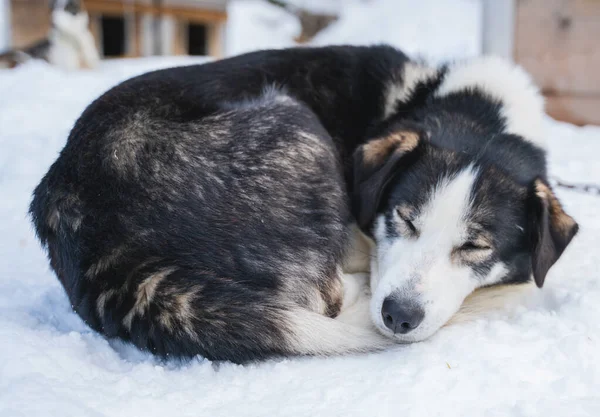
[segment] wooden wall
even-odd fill
[[[208,29],[208,55],[219,58],[222,54],[222,29],[227,17],[226,10],[210,9],[202,7],[202,3],[165,1],[165,5],[161,7],[153,6],[150,1],[142,1],[128,2],[113,0],[83,0],[91,19],[93,32],[98,39],[99,30],[96,26],[99,15],[122,15],[128,12],[134,19],[134,31],[132,44],[127,56],[140,56],[142,49],[141,16],[158,16],[170,18],[174,20],[173,44],[168,49],[172,54],[181,55],[186,53],[187,47],[186,25],[190,22],[206,24]]]
[[[187,39],[185,29],[188,22],[207,24],[208,31],[208,54],[214,57],[220,57],[223,49],[223,26],[227,17],[225,10],[205,8],[201,4],[193,1],[185,2],[165,1],[165,6],[157,8],[148,0],[125,1],[119,0],[84,0],[84,4],[90,15],[90,28],[99,44],[100,29],[99,24],[99,17],[103,15],[126,16],[131,19],[133,31],[129,35],[126,56],[142,56],[142,32],[141,16],[156,16],[169,17],[175,20],[177,26],[174,35],[174,44],[170,49],[173,54],[185,54],[187,49]],[[50,0],[10,0],[12,42],[12,46],[18,48],[25,47],[46,37],[50,28],[50,11],[49,6]],[[215,0],[210,0],[217,5],[220,3]],[[209,0],[206,4],[212,4]]]
[[[49,0],[10,0],[11,20],[12,46],[19,48],[27,46],[46,37],[50,28],[50,17]]]
[[[530,72],[547,97],[547,111],[553,117],[578,124],[600,124],[600,0],[517,0],[515,23],[515,60]]]

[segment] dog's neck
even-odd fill
[[[390,85],[386,95],[384,119],[408,117],[416,110],[420,110],[433,104],[438,99],[454,95],[476,91],[482,93],[488,101],[500,106],[499,110],[504,122],[503,133],[507,133],[517,135],[545,150],[545,142],[543,132],[544,104],[543,98],[529,76],[519,67],[499,58],[493,57],[484,57],[435,68],[422,63],[412,62],[405,65],[400,74]],[[465,111],[456,100],[457,107],[445,111]],[[478,117],[477,112],[472,112],[474,117]]]

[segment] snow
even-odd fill
[[[418,54],[429,60],[444,60],[479,55],[481,47],[481,18],[482,14],[481,3],[476,0],[455,0],[451,1],[422,0],[417,3],[413,0],[378,0],[378,7],[372,7],[371,3],[359,2],[349,3],[341,9],[340,20],[318,34],[312,42],[316,45],[338,44],[343,43],[359,45],[370,45],[382,43],[388,43],[412,55]]]
[[[198,358],[186,363],[162,362],[127,345],[105,339],[91,331],[70,309],[69,302],[36,240],[26,213],[31,193],[64,144],[70,128],[85,106],[102,92],[124,79],[153,68],[197,62],[189,58],[150,59],[104,62],[98,71],[65,73],[40,62],[31,62],[14,70],[0,70],[0,270],[0,416],[210,416],[435,416],[599,416],[600,410],[600,282],[599,277],[600,219],[597,214],[600,198],[567,190],[557,190],[568,212],[578,220],[582,230],[549,275],[543,290],[533,289],[523,301],[472,322],[445,327],[426,342],[397,347],[383,353],[330,358],[300,358],[269,361],[252,365],[215,364]],[[546,119],[551,172],[566,181],[600,183],[600,127],[580,128]],[[463,40],[446,40],[459,45]],[[435,51],[423,43],[423,49]]]
[[[340,19],[315,36],[311,45],[346,44],[367,45],[387,43],[397,47],[412,55],[417,54],[432,61],[436,61],[474,56],[481,52],[482,40],[481,34],[482,16],[482,4],[480,0],[421,0],[417,3],[413,0],[373,0],[319,1],[295,0],[295,4],[306,7],[313,11],[338,14]],[[226,54],[233,55],[258,49],[281,48],[295,45],[294,38],[300,34],[300,26],[297,20],[282,9],[259,0],[235,0],[228,5],[228,18],[230,23],[227,31]]]
[[[229,3],[228,8],[228,23],[226,33],[226,55],[231,56],[259,49],[277,49],[294,46],[293,38],[300,34],[301,27],[296,18],[282,9],[259,0],[242,0]]]

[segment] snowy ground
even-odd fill
[[[316,45],[339,44],[370,45],[380,43],[387,43],[399,48],[412,55],[418,54],[432,61],[478,55],[481,50],[482,0],[376,0],[293,0],[294,3],[319,12],[339,15],[339,20],[318,34],[312,43]],[[258,49],[290,47],[295,45],[294,38],[301,33],[299,22],[292,16],[281,9],[259,0],[233,0],[228,7],[228,23],[226,45],[226,51],[229,56]]]
[[[70,127],[89,101],[120,80],[155,66],[188,62],[143,60],[124,66],[106,63],[100,71],[65,74],[42,63],[32,63],[15,70],[0,71],[0,318],[0,416],[166,416],[378,416],[599,416],[600,410],[600,286],[599,276],[600,220],[597,215],[600,198],[568,191],[559,192],[568,210],[581,223],[581,232],[548,277],[545,289],[533,292],[526,303],[474,322],[445,328],[428,341],[377,354],[325,359],[302,358],[242,366],[212,363],[198,359],[184,364],[162,363],[129,347],[107,341],[90,331],[70,309],[69,303],[33,235],[26,212],[32,190],[64,144]],[[552,171],[566,180],[600,182],[600,128],[577,128],[548,120],[547,124],[551,150]]]
[[[105,63],[99,71],[66,74],[40,63],[32,63],[12,71],[0,71],[0,416],[163,416],[413,416],[600,416],[600,283],[599,279],[600,218],[596,215],[600,198],[568,191],[558,191],[568,211],[580,222],[581,232],[548,276],[544,290],[533,291],[525,302],[474,322],[444,328],[428,341],[378,354],[324,359],[294,359],[243,366],[210,363],[199,359],[184,364],[162,363],[130,347],[107,341],[90,331],[73,312],[34,237],[26,213],[32,190],[57,156],[75,119],[89,102],[118,81],[156,67],[185,63],[187,59],[162,61],[147,59],[121,64],[117,62]],[[481,2],[477,0],[382,0],[365,2],[356,0],[293,0],[299,3],[341,12],[339,23],[318,35],[315,44],[386,42],[436,59],[476,55],[480,49]],[[234,1],[229,11],[228,54],[260,48],[290,46],[299,29],[298,23],[280,10],[254,0]],[[547,120],[552,172],[565,180],[600,183],[600,128],[578,128]]]

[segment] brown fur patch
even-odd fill
[[[115,264],[119,260],[126,250],[126,246],[119,246],[108,255],[101,258],[95,263],[91,265],[85,273],[85,277],[89,279],[93,279],[98,274],[105,271]]]
[[[106,302],[117,294],[117,290],[111,289],[100,294],[97,299],[96,303],[98,315],[101,317],[104,316]]]
[[[175,296],[175,308],[174,313],[177,320],[181,325],[183,329],[190,338],[197,340],[198,336],[194,330],[193,323],[195,316],[193,305],[193,302],[199,289],[191,289]]]
[[[404,153],[409,152],[415,149],[419,142],[419,136],[416,132],[408,131],[402,131],[398,132],[395,132],[385,137],[373,140],[363,146],[363,154],[364,162],[373,165],[381,164],[391,153],[397,150]]]
[[[549,213],[550,221],[554,230],[560,234],[564,239],[572,233],[572,229],[576,226],[576,222],[572,217],[565,213],[560,203],[551,189],[540,180],[536,180],[535,185],[537,196],[546,201]]]
[[[334,273],[335,276],[327,281],[324,285],[319,288],[319,294],[325,305],[324,311],[320,311],[320,313],[333,318],[337,316],[340,313],[343,301],[344,292],[341,277],[343,273],[341,267],[338,267]]]
[[[132,308],[124,318],[122,323],[130,330],[132,321],[135,315],[143,315],[152,301],[156,291],[156,289],[163,279],[176,270],[176,268],[167,268],[159,271],[151,275],[139,284],[135,296],[136,296],[136,300]]]
[[[194,325],[194,320],[197,319],[195,310],[193,304],[194,301],[202,290],[202,286],[197,285],[195,287],[183,290],[178,290],[174,288],[169,289],[163,294],[163,298],[164,307],[158,318],[159,322],[163,328],[172,333],[183,330],[192,340],[198,340],[198,335],[195,330]]]

